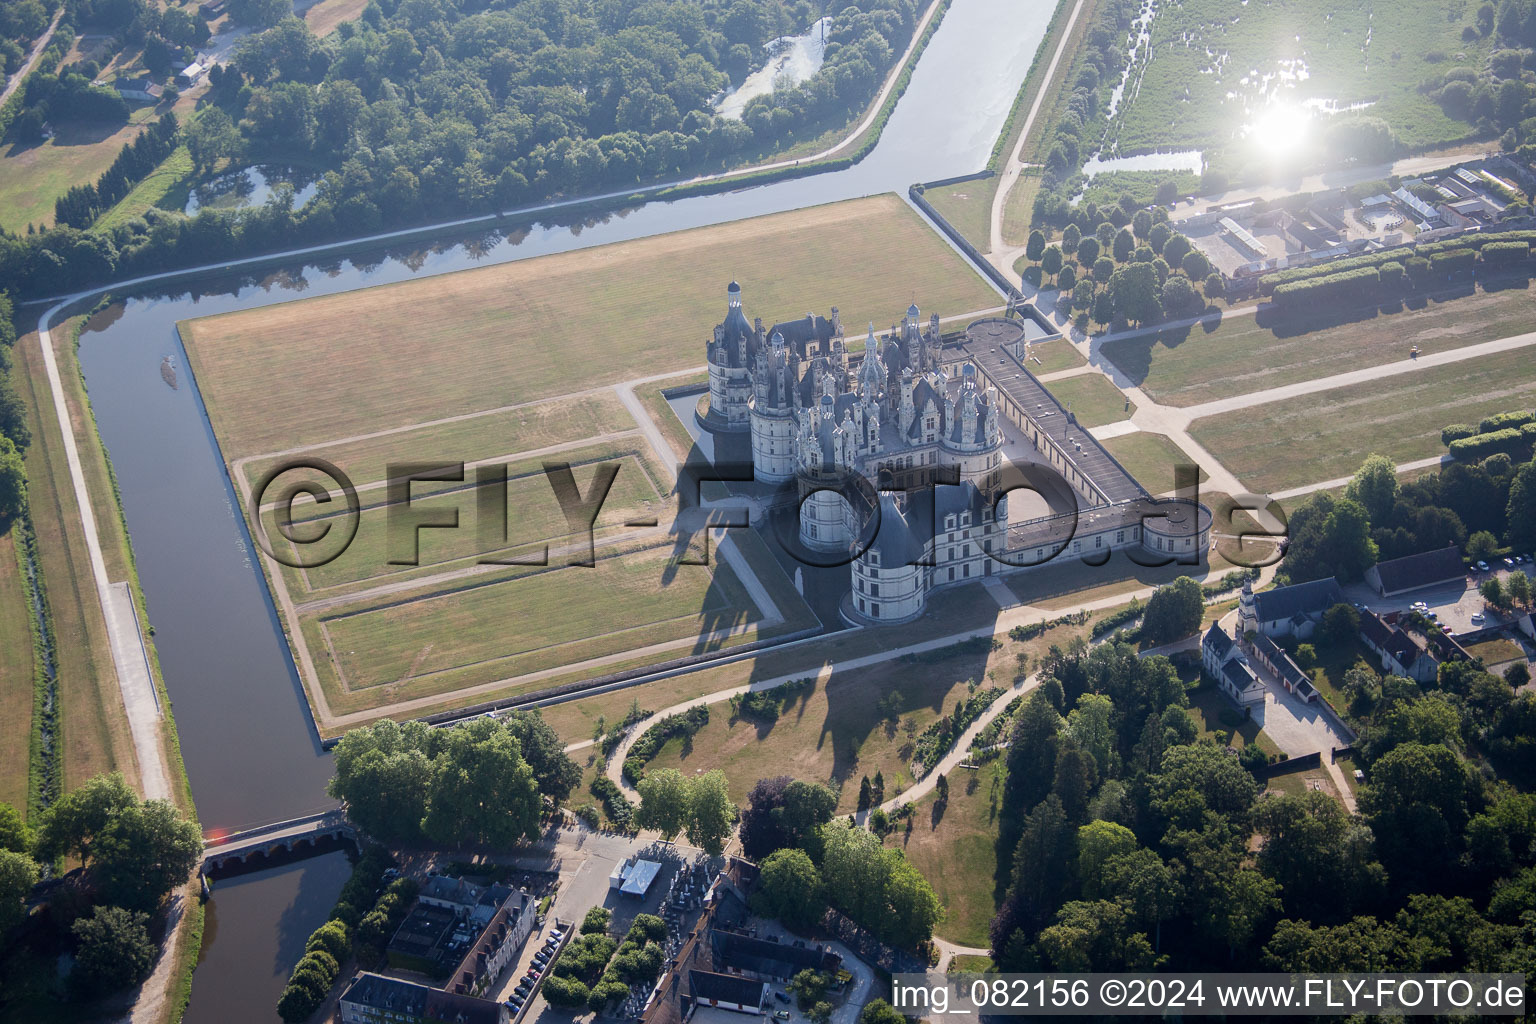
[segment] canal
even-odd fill
[[[953,0],[874,151],[862,163],[843,171],[729,193],[640,206],[580,222],[535,223],[512,234],[482,233],[387,249],[367,256],[299,264],[260,275],[198,281],[196,287],[140,291],[96,314],[81,334],[80,357],[96,419],[114,467],[194,798],[204,827],[230,829],[323,809],[329,772],[287,646],[174,327],[179,320],[609,243],[904,189],[910,184],[982,169],[1053,13],[1050,0]],[[297,865],[252,876],[214,896],[219,928],[210,930],[188,1020],[268,1021],[282,982],[266,968],[291,929],[269,919],[295,920],[317,903],[322,916],[344,877]],[[174,389],[160,369],[167,356],[179,371]]]

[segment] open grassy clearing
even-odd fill
[[[55,124],[55,137],[38,145],[25,145],[12,139],[0,149],[0,226],[14,233],[25,233],[27,224],[53,225],[55,201],[75,184],[94,183],[110,166],[123,146],[133,141],[146,124],[171,109],[182,119],[195,107],[196,99],[188,94],[172,106],[134,106],[126,125],[61,121]]]
[[[1144,488],[1154,495],[1172,491],[1175,485],[1174,466],[1192,464],[1193,460],[1167,435],[1139,431],[1134,433],[1104,440],[1103,445]],[[1202,483],[1210,477],[1205,469],[1201,468],[1198,477]]]
[[[1251,489],[1271,492],[1352,474],[1369,454],[1380,453],[1399,463],[1444,453],[1439,430],[1449,422],[1477,422],[1481,417],[1509,409],[1528,408],[1536,403],[1536,374],[1531,373],[1531,351],[1515,350],[1306,396],[1293,401],[1273,403],[1200,419],[1192,424],[1190,434]]]
[[[951,959],[949,973],[987,973],[995,970],[995,965],[990,957],[974,955],[956,955]]]
[[[1527,282],[1520,280],[1492,292],[1482,290],[1386,314],[1368,308],[1347,321],[1336,315],[1323,319],[1288,318],[1283,321],[1271,313],[1225,318],[1219,324],[1167,330],[1109,342],[1102,348],[1106,357],[1161,404],[1183,407],[1407,358],[1414,344],[1426,355],[1536,330],[1536,305]]]
[[[16,527],[0,536],[0,803],[7,803],[25,815],[28,801],[31,729],[32,725],[34,664],[30,617]]]
[[[342,22],[355,19],[361,14],[368,0],[321,0],[303,12],[302,17],[312,34],[318,37],[324,37],[334,31]]]
[[[1064,339],[1057,339],[1045,342],[1030,344],[1029,349],[1028,369],[1037,376],[1044,374],[1070,369],[1085,365],[1087,361],[1070,342]]]
[[[329,460],[348,473],[357,485],[386,479],[388,465],[393,462],[476,461],[516,452],[533,451],[600,435],[636,429],[636,425],[613,392],[607,390],[565,397],[457,420],[356,440],[339,440],[304,453]],[[254,484],[270,467],[288,462],[288,455],[254,459],[242,467],[247,480]],[[566,456],[551,455],[554,461]]]
[[[1516,660],[1525,660],[1524,650],[1508,639],[1501,637],[1475,644],[1467,648],[1469,654],[1482,660],[1486,666],[1494,666]]]
[[[421,497],[422,486],[414,489],[411,513],[457,513],[459,526],[453,529],[422,529],[417,535],[418,565],[390,565],[394,552],[389,541],[388,520],[400,510],[388,505],[383,488],[366,492],[356,535],[341,556],[324,565],[304,570],[290,570],[290,581],[311,592],[386,578],[392,581],[443,571],[459,561],[469,565],[482,556],[501,555],[547,541],[554,547],[573,534],[539,462],[509,464],[507,488],[507,544],[481,544],[477,505],[480,496],[469,471],[465,485],[442,484],[452,491]],[[597,532],[605,532],[639,516],[666,517],[662,499],[654,482],[654,471],[636,449],[606,444],[560,454],[572,467],[573,478],[584,495],[590,494],[593,480],[602,464],[615,463],[619,468],[593,528]],[[296,514],[294,524],[321,524],[337,516],[315,514],[323,507],[310,504],[306,515]],[[277,542],[276,509],[263,513],[268,536]]]
[[[993,897],[998,819],[1006,774],[1005,759],[997,758],[973,770],[956,769],[949,777],[949,799],[941,809],[932,792],[914,805],[910,831],[901,828],[886,837],[885,845],[899,848],[932,885],[947,913],[935,930],[938,936],[962,946],[988,947],[991,922],[996,913]],[[951,971],[986,971],[991,965],[986,957],[957,957]]]
[[[1307,77],[1279,90],[1282,99],[1298,104],[1310,99],[1335,102],[1341,106],[1370,101],[1369,115],[1386,120],[1404,144],[1417,149],[1459,140],[1472,134],[1472,125],[1451,118],[1417,88],[1422,80],[1456,65],[1477,68],[1493,44],[1485,39],[1463,40],[1463,28],[1475,22],[1477,4],[1448,5],[1438,0],[1395,0],[1391,3],[1344,4],[1334,0],[1276,0],[1238,5],[1215,0],[1187,0],[1183,3],[1158,7],[1152,26],[1151,57],[1137,87],[1128,89],[1111,131],[1124,154],[1159,149],[1235,146],[1248,115],[1244,107],[1262,108],[1262,89],[1274,88],[1273,77],[1303,67]]]
[[[1266,781],[1264,793],[1277,793],[1295,796],[1311,791],[1321,792],[1336,800],[1340,799],[1338,790],[1326,768],[1320,767],[1276,776]]]
[[[1047,383],[1046,387],[1075,417],[1081,426],[1092,427],[1127,419],[1135,411],[1123,394],[1102,374],[1094,373],[1074,376]]]
[[[30,503],[57,641],[63,786],[67,790],[100,773],[119,769],[136,786],[138,768],[83,537],[51,394],[47,387],[36,335],[28,335],[16,345],[16,383],[28,408],[33,441],[26,458]],[[70,324],[54,330],[61,376],[67,389],[78,380],[72,347],[67,342]],[[92,465],[100,449],[93,429],[87,438],[78,428],[75,436],[85,465]],[[116,511],[98,502],[95,510],[102,532],[120,529]],[[111,557],[116,546],[103,537],[103,557]]]
[[[953,315],[996,305],[996,293],[900,199],[888,195],[218,316],[181,324],[182,336],[226,459],[541,398],[644,375],[698,366],[709,331],[725,313],[724,286],[732,276],[743,282],[747,313],[772,322],[838,306],[849,326],[896,316],[916,295],[925,308]]]
[[[834,673],[796,701],[771,725],[744,717],[731,722],[729,705],[712,706],[710,723],[689,740],[673,739],[665,745],[650,766],[677,768],[688,775],[718,768],[727,772],[733,799],[744,805],[748,791],[759,779],[781,774],[826,784],[839,793],[839,813],[855,811],[861,777],[883,773],[887,800],[914,782],[909,770],[916,737],[942,714],[951,713],[956,702],[970,696],[967,681],[988,686],[987,672],[993,669],[1006,685],[1012,679],[1013,663],[1002,651],[960,651],[914,665],[893,660],[862,669]],[[898,692],[904,712],[890,718],[880,703]]]

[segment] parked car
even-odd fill
[[[786,1021],[792,1018],[788,1010],[775,1010],[773,1016],[777,1019]]]
[[[1489,571],[1489,566],[1487,562],[1480,559],[1477,563],[1478,569],[1483,572]]]
[[[1507,557],[1502,560],[1505,566],[1512,569],[1517,563],[1512,557]]]
[[[790,996],[783,992],[779,992],[775,991],[774,996],[779,1002],[787,1004],[790,1002]]]
[[[1483,612],[1476,612],[1471,615],[1471,622],[1476,623],[1481,623],[1486,620]]]

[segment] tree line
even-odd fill
[[[74,185],[55,202],[55,222],[83,229],[91,226],[97,218],[126,196],[137,183],[149,175],[177,146],[178,123],[174,113],[165,113],[121,150],[111,165],[94,184]]]
[[[23,456],[31,441],[26,408],[16,390],[12,376],[14,364],[13,350],[17,337],[14,321],[14,308],[10,295],[0,290],[0,532],[4,532],[12,521],[23,513],[27,506],[27,483]]]

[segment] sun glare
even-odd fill
[[[1250,143],[1260,152],[1273,158],[1283,158],[1294,154],[1304,145],[1311,126],[1311,112],[1302,106],[1288,103],[1275,103],[1261,111],[1250,124],[1247,134]]]

